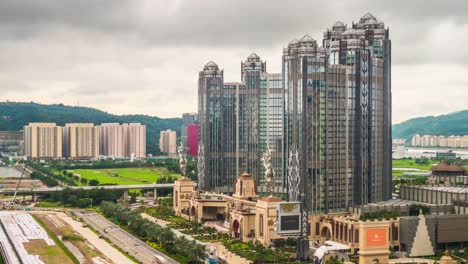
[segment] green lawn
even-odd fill
[[[54,202],[42,201],[38,203],[34,206],[37,207],[45,207],[56,208],[63,207],[61,203],[59,202]]]
[[[167,177],[177,177],[180,175],[173,173],[161,168],[116,168],[114,169],[84,169],[70,170],[70,172],[81,175],[81,177],[85,178],[89,181],[93,179],[98,180],[100,184],[116,184],[120,185],[143,184],[147,184],[156,182],[158,178],[166,176]]]
[[[431,164],[427,165],[418,164],[412,159],[395,159],[393,160],[392,161],[392,167],[395,168],[412,168],[424,170],[429,170],[433,167],[432,166]],[[438,163],[438,161],[432,161],[430,162]]]

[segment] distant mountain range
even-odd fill
[[[124,123],[128,123],[135,122],[147,125],[147,153],[158,154],[159,134],[161,130],[171,129],[177,131],[179,137],[182,120],[179,118],[162,118],[143,115],[115,115],[92,108],[85,107],[67,106],[62,104],[48,105],[33,103],[9,102],[0,102],[0,130],[21,130],[23,126],[31,122],[53,122],[62,125],[73,122],[87,122],[97,124],[113,122]],[[444,115],[414,118],[392,126],[393,138],[400,138],[411,139],[414,134],[443,135],[447,136],[452,135],[468,135],[468,109]]]
[[[468,135],[468,110],[461,111],[455,112],[444,115],[421,117],[410,119],[401,123],[392,125],[392,138],[398,138],[411,139],[413,135],[417,134],[424,135],[442,135],[446,136],[455,135]]]
[[[179,118],[162,118],[144,115],[115,115],[92,108],[85,107],[67,106],[62,104],[48,105],[33,103],[9,102],[0,102],[0,130],[21,130],[23,126],[31,122],[52,122],[62,126],[66,123],[85,122],[97,124],[106,123],[141,123],[147,126],[147,152],[155,154],[159,152],[159,132],[162,130],[171,129],[177,131],[177,134],[180,134],[180,127],[183,121]]]

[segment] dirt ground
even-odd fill
[[[105,260],[110,263],[112,262],[108,258],[92,245],[81,235],[75,231],[72,227],[63,221],[61,216],[58,215],[58,213],[48,212],[47,213],[35,214],[49,229],[58,236],[61,236],[64,241],[68,241],[77,247],[79,250],[85,257],[84,263],[93,263],[92,259],[95,257],[99,257]],[[60,263],[58,262],[50,262],[53,263]]]
[[[34,187],[35,188],[44,188],[45,186],[41,181],[37,180],[33,180],[23,179],[20,184],[19,188],[29,189]],[[18,184],[18,180],[15,180],[10,179],[3,181],[4,187],[2,188],[10,189],[14,189],[16,188]]]

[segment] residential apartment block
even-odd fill
[[[187,147],[188,145],[188,139],[189,135],[188,128],[190,125],[193,125],[198,123],[198,113],[183,113],[182,116],[182,123],[180,132],[181,140],[181,141],[184,147]]]
[[[117,123],[104,123],[100,125],[100,152],[102,156],[119,157],[146,157],[146,126],[139,123],[125,123],[121,124]]]
[[[169,129],[165,131],[160,131],[159,147],[161,152],[166,153],[172,156],[176,155],[177,151],[177,146],[176,139],[177,141],[176,131],[173,131]]]
[[[63,129],[63,156],[71,159],[90,158],[94,158],[99,157],[99,146],[100,138],[99,127],[91,123],[67,123]]]
[[[411,144],[412,146],[431,147],[440,147],[461,148],[468,148],[468,135],[453,136],[443,136],[421,135],[417,134],[412,137]]]
[[[23,130],[24,136],[24,147],[25,155],[32,159],[49,158],[55,159],[62,158],[63,131],[62,127],[56,125],[56,123],[28,123],[30,125],[24,126]]]

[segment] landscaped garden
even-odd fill
[[[195,222],[191,222],[179,217],[175,216],[174,212],[172,208],[171,198],[164,198],[166,199],[161,199],[158,207],[148,208],[144,209],[146,213],[156,218],[170,222],[167,227],[177,230],[184,234],[189,235],[198,240],[204,242],[222,242],[227,249],[240,256],[257,263],[287,263],[291,260],[294,264],[295,256],[295,249],[296,241],[293,239],[284,240],[279,242],[274,245],[276,247],[264,247],[260,242],[253,242],[245,243],[232,238],[226,234],[219,234],[214,227],[206,227],[199,223]]]
[[[284,244],[282,247],[275,248],[271,247],[264,247],[259,241],[253,242],[249,242],[247,243],[232,239],[228,239],[223,241],[224,246],[229,250],[234,253],[249,260],[254,261],[254,263],[295,263],[296,259],[295,248],[295,241],[291,239],[292,243],[289,245]]]

